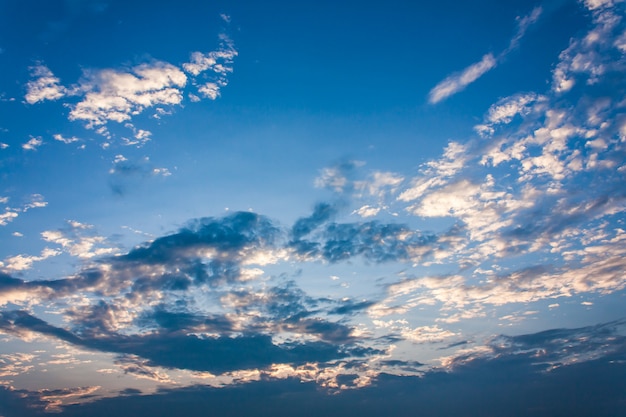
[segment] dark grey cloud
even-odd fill
[[[303,240],[292,242],[292,248],[301,256],[315,256],[331,262],[337,262],[360,256],[369,261],[378,263],[396,261],[409,261],[415,258],[418,252],[425,253],[437,243],[437,236],[430,234],[425,234],[414,230],[405,225],[392,223],[382,223],[374,221],[355,223],[329,223],[320,233],[317,239]]]
[[[276,363],[284,363],[298,365],[310,362],[324,362],[351,356],[363,356],[382,353],[378,350],[351,345],[325,342],[294,342],[277,345],[272,342],[271,336],[263,334],[252,334],[235,337],[209,337],[203,338],[179,331],[155,332],[140,334],[125,335],[112,332],[94,335],[79,335],[67,330],[52,325],[24,311],[0,312],[0,329],[9,333],[18,334],[22,331],[32,331],[59,339],[77,346],[99,351],[133,355],[146,359],[145,365],[221,373],[235,370],[264,368]],[[323,323],[318,324],[319,328],[309,322],[312,331],[322,333],[329,330],[323,328]],[[337,340],[347,339],[336,335]],[[337,329],[330,326],[331,330],[336,333]]]
[[[451,372],[429,371],[418,377],[381,374],[367,387],[338,392],[321,389],[314,383],[291,379],[280,380],[268,379],[237,386],[222,388],[199,386],[176,389],[163,389],[153,395],[131,395],[102,399],[91,403],[64,407],[62,416],[88,415],[94,417],[116,415],[121,417],[140,414],[159,416],[182,414],[192,416],[206,415],[207,409],[219,416],[248,415],[252,409],[257,416],[340,416],[349,415],[372,416],[405,416],[408,410],[418,410],[420,415],[432,417],[458,415],[473,417],[494,416],[538,417],[571,416],[613,417],[623,414],[624,404],[623,393],[626,389],[626,353],[623,349],[608,356],[543,372],[544,367],[537,367],[533,355],[518,351],[496,357],[480,359],[460,365]],[[18,392],[1,389],[0,397],[11,401],[0,402],[0,411],[13,407],[18,413],[4,412],[7,417],[26,411],[22,416],[39,415],[36,409],[25,409],[24,403],[38,401],[36,393]],[[559,331],[527,336],[533,342],[559,339],[563,333]],[[357,373],[343,375],[340,381],[349,386]]]
[[[377,303],[374,301],[366,301],[356,302],[349,300],[344,302],[339,306],[334,308],[329,311],[329,314],[333,314],[340,315],[344,316],[358,313],[370,307]]]
[[[320,203],[315,206],[313,213],[309,216],[298,219],[293,226],[291,232],[293,239],[296,241],[310,233],[324,223],[327,222],[338,213],[337,207],[328,203]]]
[[[124,390],[124,396],[96,400],[90,403],[69,405],[62,408],[62,415],[117,416],[145,415],[164,416],[182,414],[192,416],[206,415],[207,410],[222,416],[248,415],[251,409],[259,416],[323,415],[402,416],[409,410],[418,410],[423,416],[516,416],[520,417],[585,416],[613,417],[622,414],[626,387],[626,339],[623,335],[626,321],[618,321],[575,329],[554,329],[532,334],[496,337],[491,344],[493,353],[461,357],[451,369],[423,371],[420,377],[380,374],[366,387],[341,391],[321,389],[313,382],[305,382],[292,378],[282,380],[265,377],[259,381],[223,388],[200,386],[164,389],[152,395],[139,395],[138,390]],[[51,401],[45,397],[73,394],[73,390],[41,391],[16,390],[0,386],[0,413],[6,417],[44,415],[43,410]],[[343,368],[356,372],[343,374],[337,381],[345,386],[353,386],[363,361],[345,360]],[[542,353],[553,359],[591,351],[600,352],[594,356],[578,356],[579,360],[569,362],[559,361],[556,367],[542,362]],[[421,364],[414,361],[382,360],[381,365],[409,371],[420,370]],[[145,361],[121,355],[119,361],[138,369],[129,369],[141,372]],[[584,347],[586,340],[592,340],[591,347]]]

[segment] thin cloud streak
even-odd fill
[[[518,47],[521,40],[530,26],[537,21],[542,12],[541,7],[536,7],[530,14],[518,20],[518,25],[517,32],[509,42],[509,46],[496,57],[490,53],[483,56],[481,60],[469,66],[462,71],[449,76],[432,88],[428,96],[428,100],[430,104],[436,104],[462,91],[469,85],[497,66],[512,51]]]

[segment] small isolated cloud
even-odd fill
[[[429,93],[428,99],[430,104],[435,104],[463,90],[470,84],[498,65],[500,61],[506,57],[506,55],[516,48],[529,27],[537,21],[542,11],[541,7],[537,7],[528,15],[518,19],[518,27],[516,33],[511,39],[508,47],[496,57],[491,53],[485,54],[481,60],[469,66],[462,71],[449,76],[435,86]]]
[[[5,226],[10,222],[19,216],[18,212],[11,210],[13,209],[7,208],[4,213],[0,213],[0,226]]]
[[[65,137],[60,134],[54,134],[53,136],[54,140],[61,142],[65,144],[69,144],[77,142],[81,140],[76,137],[68,137],[70,138]]]
[[[481,61],[474,63],[459,73],[449,76],[434,87],[429,94],[429,101],[431,104],[435,104],[465,89],[468,85],[472,83],[487,72],[496,66],[497,63],[495,58],[491,53],[483,56]]]
[[[364,218],[371,217],[377,216],[376,215],[381,211],[381,207],[372,207],[368,205],[365,205],[354,211],[352,212]]]
[[[60,254],[60,251],[48,248],[45,248],[39,256],[19,255],[7,258],[2,262],[0,264],[4,269],[10,272],[23,271],[27,270],[31,268],[33,263],[42,261]]]
[[[31,139],[27,142],[22,145],[23,150],[35,150],[43,144],[43,140],[39,137],[31,137]]]
[[[26,103],[33,104],[41,101],[50,100],[57,100],[65,96],[68,92],[68,90],[60,84],[60,79],[55,76],[49,68],[42,64],[38,64],[30,68],[33,79],[26,84],[27,92],[25,96]]]

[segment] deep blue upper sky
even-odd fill
[[[616,415],[624,399],[626,228],[625,3],[619,0],[381,2],[123,1],[92,0],[0,1],[0,399],[0,417],[55,412],[95,415],[105,410],[149,409],[167,397],[170,405],[154,413],[192,413],[219,402],[225,415],[239,415],[258,398],[273,415],[300,415],[302,403],[315,415],[355,407],[363,413],[394,414],[419,404],[431,415],[449,415],[463,409],[469,415]],[[252,403],[232,403],[243,392]],[[289,398],[277,409],[269,399]],[[459,398],[454,408],[445,398]]]

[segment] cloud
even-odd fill
[[[183,72],[173,65],[162,61],[156,61],[138,65],[127,71],[120,71],[109,69],[94,71],[87,71],[80,85],[80,89],[85,93],[83,99],[71,107],[68,119],[84,121],[89,129],[104,125],[109,121],[122,122],[130,120],[132,116],[142,113],[145,109],[161,105],[179,105],[182,100],[181,88],[187,83],[187,78]]]
[[[195,52],[191,54],[190,62],[181,65],[185,71],[196,77],[202,73],[209,71],[222,76],[232,72],[232,67],[233,59],[237,56],[237,52],[231,39],[226,34],[220,34],[220,46],[217,51],[212,51],[205,54],[199,52]]]
[[[429,94],[428,99],[430,104],[436,104],[459,92],[464,90],[467,86],[475,81],[489,71],[494,68],[513,50],[518,47],[520,41],[530,26],[537,21],[542,11],[541,7],[535,7],[528,16],[518,18],[518,26],[517,31],[510,41],[508,47],[496,57],[491,53],[485,54],[481,60],[467,67],[462,71],[449,76],[432,88]]]
[[[533,9],[530,14],[523,17],[518,17],[517,19],[518,23],[517,32],[510,41],[509,46],[506,50],[501,53],[501,57],[507,54],[519,46],[519,43],[526,33],[529,27],[535,23],[539,18],[543,11],[542,7],[537,6]]]
[[[465,349],[465,353],[449,359],[445,368],[426,371],[417,376],[394,375],[387,373],[372,374],[370,383],[357,389],[346,389],[361,383],[358,376],[359,364],[346,361],[340,373],[332,373],[336,368],[297,367],[274,365],[244,385],[216,388],[203,385],[180,388],[164,388],[153,394],[127,395],[63,407],[63,415],[129,415],[139,409],[148,414],[196,414],[209,407],[220,415],[242,415],[254,408],[260,416],[292,415],[302,411],[303,406],[313,415],[344,416],[347,411],[365,416],[402,415],[408,409],[420,409],[422,413],[434,416],[463,415],[471,416],[506,415],[515,403],[519,414],[546,417],[556,415],[591,415],[605,417],[619,415],[623,407],[620,393],[626,389],[623,376],[626,345],[618,323],[608,323],[577,329],[555,329],[538,333],[495,337],[485,346]],[[19,408],[29,404],[43,409],[42,392],[1,388],[0,393],[1,405],[17,411],[26,410],[32,415],[35,409]],[[392,367],[419,368],[421,364],[410,361],[381,360],[379,365]],[[316,378],[325,372],[334,375],[321,390]],[[339,387],[345,388],[337,393]]]
[[[322,169],[319,176],[314,180],[314,186],[318,188],[326,188],[334,191],[338,193],[345,193],[353,191],[355,188],[354,174],[357,168],[363,166],[365,162],[359,161],[345,161],[336,164],[333,166]]]
[[[74,143],[80,141],[80,139],[76,137],[72,137],[68,138],[64,137],[60,134],[54,134],[53,136],[54,140],[59,141],[65,144],[69,144]]]
[[[22,271],[30,269],[33,263],[41,261],[58,255],[61,253],[59,251],[48,248],[44,248],[39,256],[18,255],[6,258],[3,262],[0,262],[0,266],[6,270],[11,271]]]
[[[63,86],[49,68],[40,63],[31,68],[31,80],[27,83],[25,99],[28,104],[34,104],[47,100],[59,100],[65,98],[73,98],[63,103],[69,110],[68,120],[81,122],[88,128],[108,138],[112,137],[108,127],[110,122],[123,123],[133,131],[134,138],[124,138],[127,145],[142,145],[150,139],[151,133],[143,129],[136,129],[132,122],[133,118],[150,110],[154,112],[152,117],[159,118],[166,114],[171,114],[171,108],[182,104],[186,88],[192,84],[197,90],[197,94],[187,93],[195,101],[200,101],[200,96],[214,100],[220,96],[222,90],[228,83],[228,77],[233,70],[234,59],[238,54],[233,42],[227,35],[222,33],[219,37],[219,45],[216,50],[207,52],[192,52],[190,61],[179,66],[156,59],[127,68],[84,69],[81,79],[70,87]],[[55,139],[67,143],[74,138],[67,139],[55,134]]]
[[[623,32],[623,26],[621,22],[620,10],[614,9],[614,1],[591,0],[584,3],[592,10],[593,26],[585,37],[571,40],[569,47],[560,53],[559,62],[553,72],[552,91],[559,94],[569,92],[578,82],[583,81],[588,85],[596,84],[600,78],[607,74],[623,72],[625,67],[623,56],[619,47],[619,37]]]
[[[4,213],[0,213],[0,226],[5,226],[9,223],[16,219],[21,213],[25,213],[31,209],[36,208],[42,208],[46,207],[48,203],[47,203],[42,195],[38,194],[32,194],[28,199],[28,200],[17,207],[6,206]],[[5,204],[9,202],[9,197],[0,197],[0,204]]]
[[[107,239],[94,233],[93,226],[74,221],[68,221],[66,228],[58,230],[49,230],[41,233],[43,240],[60,245],[65,252],[80,259],[87,259],[115,253],[116,249],[107,245]]]
[[[50,70],[49,68],[42,64],[38,64],[30,68],[31,77],[33,77],[33,80],[29,81],[26,86],[27,90],[25,97],[26,102],[30,104],[34,104],[41,101],[50,100],[57,100],[67,95],[68,91],[66,88],[60,85],[60,79],[55,76]]]
[[[40,147],[42,144],[43,146],[43,140],[39,137],[31,137],[31,139],[26,143],[21,146],[25,150],[33,151]]]
[[[29,330],[79,346],[101,351],[135,355],[145,359],[143,365],[169,367],[202,371],[221,372],[243,369],[264,368],[274,363],[303,364],[309,362],[324,362],[353,355],[359,356],[378,353],[371,349],[345,347],[323,342],[286,343],[281,345],[273,344],[270,336],[257,335],[234,337],[200,338],[194,335],[185,335],[177,332],[171,333],[153,333],[142,335],[137,334],[133,335],[110,334],[94,337],[80,337],[73,333],[51,325],[23,311],[0,312],[0,330],[11,333],[18,333],[22,330]],[[140,367],[134,366],[133,372],[140,372]],[[154,346],[160,346],[155,351]]]
[[[435,104],[465,89],[468,85],[472,83],[497,65],[495,57],[491,54],[485,54],[480,61],[473,64],[463,70],[462,72],[451,75],[436,85],[429,93],[429,103]]]

